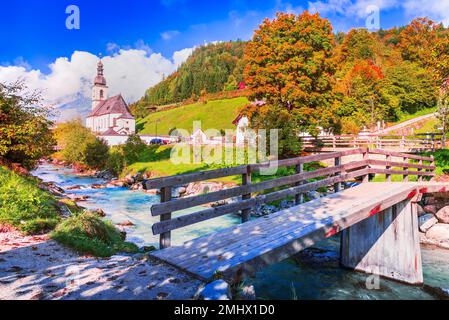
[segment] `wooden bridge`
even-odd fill
[[[434,176],[435,168],[433,158],[387,151],[360,148],[351,150],[284,160],[277,162],[278,167],[295,167],[295,174],[252,184],[251,174],[274,163],[267,163],[229,168],[150,180],[145,183],[147,189],[161,188],[161,203],[151,206],[152,216],[161,216],[161,221],[153,225],[153,233],[160,235],[160,251],[153,252],[152,256],[206,281],[220,275],[231,281],[239,281],[266,265],[278,262],[324,239],[341,232],[341,262],[344,267],[375,274],[414,284],[423,283],[416,203],[424,193],[449,191],[449,185],[425,181]],[[189,241],[180,246],[171,247],[171,231],[230,213],[240,213],[243,224]],[[193,197],[171,200],[171,191],[176,186],[192,182],[214,179],[242,175],[242,184],[236,187]],[[296,202],[295,206],[261,218],[250,220],[250,210],[262,204],[282,199],[293,196]],[[173,217],[171,213],[184,209],[207,204],[238,196],[240,200],[221,206],[205,208],[195,213]],[[335,193],[304,203],[305,192],[332,185]],[[333,159],[336,165],[308,172],[304,171],[304,164]],[[358,180],[362,183],[356,187],[342,190],[342,182]],[[370,177],[376,174],[385,175],[387,182],[377,183],[369,182]],[[344,158],[357,156],[361,159],[342,164]],[[391,182],[392,175],[402,175],[402,182]],[[369,155],[386,156],[385,160],[371,159]],[[416,177],[414,182],[408,182],[411,176]]]

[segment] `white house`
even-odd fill
[[[249,128],[249,121],[248,117],[242,114],[239,114],[235,120],[234,119],[233,124],[237,126],[236,133],[236,145],[244,145],[245,143],[245,139],[247,139],[247,132]]]
[[[134,134],[136,131],[135,127],[136,123],[135,119],[131,113],[127,104],[121,95],[108,98],[108,87],[106,84],[106,80],[103,74],[103,65],[100,60],[97,67],[97,75],[94,80],[94,84],[92,90],[92,110],[86,120],[86,126],[91,129],[94,133],[104,136],[127,135]]]

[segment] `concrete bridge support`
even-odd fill
[[[411,284],[419,284],[423,283],[422,261],[419,240],[417,209],[416,204],[412,199],[408,199],[399,203],[352,226],[342,232],[341,251],[341,265],[355,270],[377,275],[403,282]]]

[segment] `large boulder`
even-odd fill
[[[228,283],[223,280],[217,280],[210,283],[201,288],[196,295],[197,300],[230,300],[231,296],[230,287]]]
[[[449,226],[448,224],[444,224],[438,223],[433,226],[426,232],[426,236],[427,238],[436,242],[448,242],[449,240]]]
[[[436,217],[440,223],[449,224],[449,206],[445,206],[436,213]]]
[[[424,233],[428,231],[431,227],[438,223],[438,221],[434,216],[433,214],[426,214],[420,217],[419,218],[419,227],[420,231]]]
[[[195,183],[190,183],[186,189],[186,190],[185,194],[189,196],[199,195],[201,194],[205,194],[218,191],[223,190],[224,186],[222,183],[214,182],[193,182]]]

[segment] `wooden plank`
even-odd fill
[[[376,168],[371,168],[370,171],[371,173],[378,174],[383,174],[402,175],[407,175],[426,176],[435,176],[435,173],[433,172],[425,172],[413,171],[393,170],[384,169]]]
[[[395,157],[402,158],[406,158],[410,159],[428,161],[432,161],[432,158],[430,157],[426,157],[420,156],[404,153],[394,151],[375,149],[368,151],[373,154],[389,155]]]
[[[247,170],[247,166],[239,166],[237,167],[233,167],[214,170],[198,172],[173,176],[159,178],[155,179],[147,180],[144,182],[144,186],[147,190],[154,189],[159,189],[163,187],[172,186],[176,186],[183,185],[188,183],[208,180],[213,179],[244,174]]]
[[[283,160],[276,161],[277,166],[280,167],[295,166],[302,163],[303,164],[322,161],[336,158],[337,157],[342,157],[351,155],[360,154],[364,152],[367,152],[367,148],[360,148],[356,149],[352,149],[343,151],[335,152],[324,154],[317,154],[309,156],[295,158]],[[273,163],[267,162],[266,163],[254,164],[250,165],[252,173],[259,169],[268,167],[273,166]]]
[[[411,168],[422,169],[418,171],[420,171],[423,169],[431,170],[435,170],[435,166],[428,165],[424,165],[422,164],[422,160],[419,160],[419,164],[409,163],[405,162],[396,162],[388,160],[382,160],[368,159],[369,165],[373,165],[389,167],[400,167]],[[391,160],[391,156],[389,156],[390,158]]]
[[[182,246],[176,248],[172,248],[168,251],[164,250],[157,253],[162,259],[165,255],[169,260],[171,256],[176,256],[178,260],[184,260],[180,265],[189,264],[188,261],[203,254],[207,251],[209,255],[217,255],[222,253],[221,251],[223,247],[229,248],[229,244],[245,240],[248,236],[260,234],[263,229],[259,227],[266,222],[263,221],[267,219],[273,221],[273,229],[277,228],[279,224],[288,223],[289,219],[289,215],[284,215],[282,211],[251,221],[251,228],[248,230],[247,223],[234,227],[231,236],[228,236],[229,233],[223,232],[202,237],[201,240],[195,239],[186,243]],[[314,212],[314,214],[321,214],[326,212],[330,208],[336,207],[341,209],[353,207],[354,205],[353,201],[345,201],[343,205],[341,202],[341,195],[337,194],[332,194],[327,197],[318,199],[307,203],[306,207],[298,206],[305,210],[309,210]],[[388,193],[393,190],[393,186],[386,186],[381,192]],[[190,252],[194,246],[199,254]],[[359,196],[355,193],[352,198],[357,199]],[[366,196],[367,191],[364,191],[361,196]],[[350,195],[357,191],[353,188]]]
[[[308,202],[307,205],[299,206],[278,212],[266,217],[253,221],[249,224],[238,226],[232,228],[233,232],[220,232],[214,237],[206,237],[200,241],[194,240],[187,243],[183,253],[182,247],[170,249],[172,251],[158,254],[160,258],[172,259],[173,256],[178,260],[177,265],[183,268],[194,267],[198,260],[207,260],[213,263],[219,263],[220,256],[235,250],[248,250],[249,247],[253,247],[257,244],[253,239],[249,240],[249,237],[257,237],[265,235],[264,239],[278,235],[282,235],[298,228],[295,223],[300,222],[304,223],[309,220],[316,221],[322,218],[330,218],[341,215],[348,210],[355,210],[361,206],[365,206],[367,196],[371,190],[370,186],[369,188],[359,186],[350,190],[352,192],[345,192],[345,197],[341,200],[341,195],[333,194],[327,197]],[[367,205],[375,208],[385,197],[389,197],[396,192],[398,192],[397,186],[386,185],[382,190],[377,190],[380,194],[374,192],[374,197],[368,197],[370,204]],[[414,188],[407,187],[407,189],[401,191],[407,194]],[[192,248],[196,248],[192,253]],[[289,237],[288,233],[285,237]]]
[[[155,216],[170,212],[177,211],[196,206],[214,202],[221,200],[252,193],[283,186],[306,180],[334,174],[343,170],[349,170],[368,165],[366,161],[357,161],[335,167],[330,167],[313,171],[270,180],[254,184],[241,186],[201,195],[193,197],[183,198],[168,202],[154,205],[151,208],[152,215]]]

